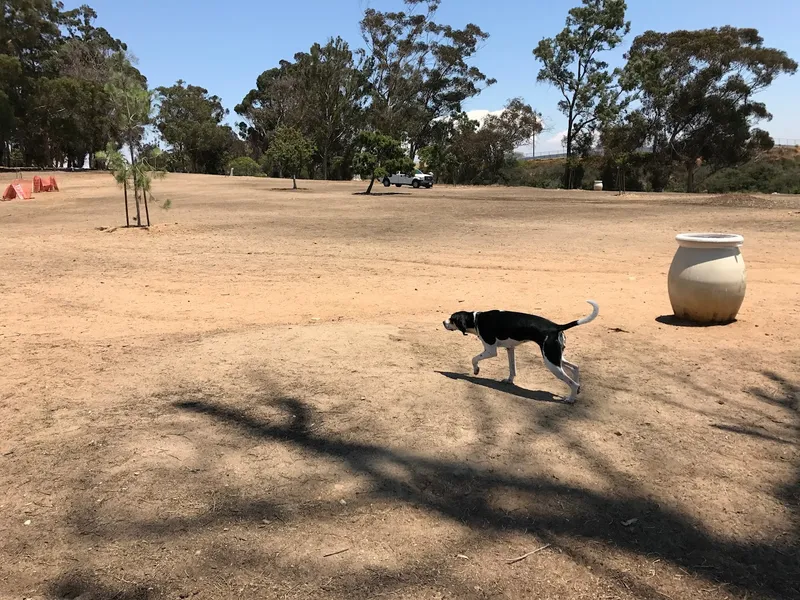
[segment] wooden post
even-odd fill
[[[130,227],[129,216],[128,196],[127,179],[124,182],[124,195],[125,207],[126,223],[126,227]]]
[[[134,192],[136,209],[136,217],[137,227],[142,226],[141,219],[139,188],[135,168],[135,158],[133,144],[129,142],[129,146],[131,161],[131,171],[133,175]]]
[[[144,201],[144,205],[146,216],[147,227],[149,227],[151,223],[150,222],[148,205],[147,196],[145,188],[142,188],[143,197]]]

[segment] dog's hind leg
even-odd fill
[[[558,346],[560,347],[561,365],[562,369],[568,369],[572,378],[578,385],[577,394],[580,394],[581,389],[580,382],[580,374],[579,367],[564,358],[563,354],[566,343],[564,332],[563,331],[558,333]],[[558,364],[557,362],[553,364]]]
[[[497,356],[497,347],[493,345],[491,346],[484,342],[484,351],[473,358],[472,361],[474,375],[478,375],[480,371],[479,364],[480,361],[490,358],[493,358]]]
[[[507,379],[503,380],[503,383],[513,384],[516,374],[515,349],[512,347],[510,347],[505,350],[507,350],[509,366],[509,375]]]
[[[564,372],[563,368],[554,364],[544,356],[544,361],[549,370],[559,379],[568,385],[571,391],[570,396],[566,398],[566,402],[570,403],[574,403],[580,390],[579,384],[574,381]]]
[[[569,403],[574,403],[580,390],[580,385],[568,376],[564,371],[562,367],[563,360],[562,357],[562,345],[557,338],[548,337],[542,346],[542,354],[544,362],[548,369],[560,380],[569,386],[571,391],[569,396],[565,401]]]
[[[568,361],[562,357],[562,368],[566,367],[566,368],[570,370],[572,374],[572,378],[578,383],[578,393],[580,393],[580,371],[578,366]]]

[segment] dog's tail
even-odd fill
[[[599,305],[595,302],[591,300],[586,300],[593,308],[592,313],[585,317],[567,324],[558,326],[560,331],[564,331],[580,325],[588,323],[594,320],[598,316],[599,312]]]

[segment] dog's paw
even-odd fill
[[[575,396],[580,395],[581,391],[581,385],[578,385]]]
[[[572,405],[573,403],[574,405],[576,401],[576,397],[571,395],[572,396],[569,396],[564,399],[564,403]]]
[[[508,378],[501,380],[501,384],[512,385],[514,384],[514,379],[512,378]]]
[[[475,365],[473,367],[473,372],[476,376],[480,373],[480,369],[479,366]]]

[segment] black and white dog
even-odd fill
[[[509,362],[509,377],[503,382],[512,384],[516,375],[515,347],[526,342],[534,342],[539,345],[545,364],[554,375],[570,387],[571,392],[566,401],[570,403],[574,402],[581,389],[579,368],[565,359],[563,353],[565,346],[564,330],[591,322],[599,315],[599,305],[590,299],[588,303],[593,307],[592,313],[584,318],[562,325],[536,315],[498,310],[483,312],[458,311],[442,324],[449,331],[461,331],[464,335],[475,334],[484,345],[484,351],[472,359],[474,374],[479,375],[479,361],[496,357],[498,348],[506,348]],[[564,372],[565,367],[572,372],[572,378]]]

